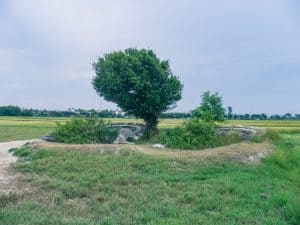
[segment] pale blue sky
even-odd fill
[[[151,48],[163,59],[169,59],[174,73],[179,76],[184,85],[183,97],[175,111],[189,111],[199,103],[201,93],[207,90],[218,91],[223,95],[225,104],[233,106],[235,112],[241,113],[250,112],[283,113],[287,112],[300,113],[300,0],[190,0],[185,1],[169,0],[130,0],[108,1],[94,0],[0,0],[0,105],[12,104],[27,107],[55,109],[66,109],[70,107],[93,108],[115,108],[115,106],[100,99],[91,86],[91,79],[94,75],[90,64],[98,57],[109,51],[124,49],[128,47]]]

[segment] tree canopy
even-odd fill
[[[177,101],[181,99],[182,90],[183,86],[179,80],[172,72],[170,68],[169,61],[165,60],[160,60],[152,50],[146,49],[139,49],[130,48],[123,51],[118,51],[106,54],[98,59],[93,65],[96,75],[93,80],[93,85],[97,93],[106,100],[116,103],[122,110],[135,116],[144,119],[148,131],[155,130],[158,122],[158,117],[165,111],[174,106]]]
[[[202,95],[202,100],[200,106],[196,109],[193,112],[194,117],[196,117],[200,118],[204,120],[220,121],[224,121],[225,113],[225,109],[223,108],[223,104],[222,97],[216,92],[212,94],[208,91]]]

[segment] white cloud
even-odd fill
[[[7,46],[0,46],[0,82],[9,82],[30,87],[30,93],[15,93],[16,85],[12,85],[12,91],[5,96],[8,102],[19,98],[18,103],[22,103],[21,95],[29,95],[22,101],[29,105],[34,104],[39,105],[48,103],[50,108],[65,105],[98,106],[98,98],[89,83],[93,74],[91,63],[105,52],[130,47],[149,47],[155,50],[161,58],[170,59],[173,71],[181,77],[185,84],[184,98],[179,105],[179,110],[189,110],[197,104],[200,93],[209,89],[222,91],[234,103],[246,98],[258,105],[265,106],[253,92],[255,81],[265,86],[275,98],[280,99],[273,90],[271,81],[262,79],[269,70],[277,65],[299,65],[300,58],[299,29],[294,17],[290,15],[289,1],[277,0],[254,0],[250,1],[226,0],[199,1],[195,0],[180,1],[172,0],[110,0],[9,0],[6,15],[0,15],[0,19],[1,31]],[[298,84],[292,83],[289,88],[294,89]],[[280,73],[275,70],[271,72],[279,77]],[[32,50],[22,52],[26,48]],[[248,106],[243,106],[246,112]],[[0,42],[3,43],[0,35]]]
[[[24,21],[24,24],[34,33],[45,41],[60,47],[81,48],[77,50],[84,52],[97,48],[104,49],[108,46],[112,46],[116,45],[124,39],[126,40],[134,31],[135,20],[134,15],[134,9],[129,2],[123,1],[82,1],[66,0],[62,1],[46,0],[19,0],[11,2],[11,10],[18,19]]]
[[[32,52],[32,50],[27,48],[21,49],[8,49],[0,48],[0,80],[13,74],[19,67],[20,66],[22,66],[22,62],[27,58],[31,56]]]

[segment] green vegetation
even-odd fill
[[[33,125],[28,126],[24,125],[19,126],[1,125],[0,128],[0,142],[3,142],[16,140],[20,140],[37,139],[46,134],[50,132],[53,128],[54,127],[50,127],[32,126]]]
[[[236,125],[243,125],[259,127],[265,128],[271,130],[278,131],[278,132],[287,134],[288,133],[295,134],[300,133],[300,121],[284,120],[231,120],[226,122],[229,124]]]
[[[55,126],[55,121],[47,118],[33,118],[27,119],[29,118],[15,117],[0,117],[0,142],[10,141],[17,140],[22,140],[39,138],[53,130]]]
[[[21,140],[39,138],[44,135],[53,131],[56,125],[56,122],[64,123],[70,120],[70,118],[46,117],[0,117],[0,142],[6,141]],[[231,120],[225,122],[233,125],[247,125],[252,126],[263,127],[283,133],[288,134],[293,134],[300,133],[300,121],[282,120]],[[160,119],[159,121],[158,128],[162,129],[175,127],[183,123],[186,119]],[[113,123],[142,123],[143,121],[138,119],[120,118],[112,118],[110,119],[103,119],[106,121],[110,121]]]
[[[258,224],[283,224],[298,225],[300,220],[300,201],[299,197],[300,169],[300,135],[287,135],[285,140],[277,142],[277,150],[260,165],[245,165],[232,162],[213,162],[201,163],[196,160],[188,161],[182,159],[164,158],[149,156],[128,151],[124,151],[119,154],[109,153],[70,151],[62,151],[42,149],[33,150],[26,147],[14,150],[14,154],[22,158],[14,168],[28,177],[24,182],[32,186],[32,194],[14,194],[0,197],[0,224],[20,224],[24,225],[47,224],[77,225],[94,224],[203,224],[211,225]]]
[[[176,76],[172,72],[168,60],[160,60],[152,50],[144,49],[139,50],[131,48],[124,51],[119,51],[106,54],[99,58],[97,62],[93,64],[96,75],[93,80],[93,86],[99,95],[108,101],[116,103],[123,111],[142,119],[145,121],[146,131],[150,133],[156,130],[159,116],[175,104],[180,99],[183,86]]]
[[[188,150],[197,149],[197,150],[214,147],[236,143],[242,141],[238,133],[233,133],[227,136],[222,136],[217,133],[217,129],[218,125],[216,124],[217,120],[219,122],[224,121],[225,110],[223,107],[222,97],[219,96],[218,93],[210,94],[210,92],[205,92],[202,96],[202,100],[199,107],[193,110],[193,117],[182,124],[174,128],[170,128],[163,130],[158,134],[152,137],[152,141],[161,143],[165,145],[170,148],[177,149],[183,149]]]
[[[97,116],[100,118],[124,118],[133,117],[133,115],[128,113],[123,113],[121,114],[114,110],[109,110],[107,109],[99,111],[94,109],[87,110],[79,108],[78,109],[74,108],[66,110],[51,110],[27,108],[21,108],[17,106],[13,106],[0,106],[0,116],[14,116],[37,117],[82,117]],[[245,114],[233,114],[233,109],[230,105],[229,107],[227,107],[226,119],[243,120],[268,120],[266,119],[275,120],[300,120],[300,114],[295,114],[287,113],[280,115],[277,114],[273,115],[268,115],[264,113],[256,114],[258,113],[252,114],[247,113]],[[184,119],[193,117],[191,112],[165,112],[160,115],[160,118],[169,119]]]
[[[213,121],[206,121],[196,118],[192,118],[194,119],[190,119],[181,125],[174,128],[170,128],[162,129],[158,135],[152,137],[151,142],[161,143],[165,145],[170,148],[179,149],[183,149],[187,150],[198,149],[196,150],[202,149],[221,146],[239,142],[242,140],[236,132],[231,135],[227,136],[216,135],[216,126]]]
[[[63,124],[57,123],[57,126],[52,134],[57,141],[67,143],[85,144],[92,143],[112,143],[118,135],[118,129],[116,128],[109,127],[110,123],[98,118],[75,118]]]
[[[212,94],[208,91],[202,95],[202,100],[200,106],[193,110],[193,117],[195,117],[201,119],[205,121],[224,121],[225,115],[225,110],[223,106],[222,96],[219,96],[218,92]]]

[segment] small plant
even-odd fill
[[[132,137],[128,137],[127,140],[129,142],[135,142],[135,139]]]
[[[32,153],[31,149],[25,146],[18,148],[13,148],[8,151],[13,154],[15,156],[23,158],[30,158],[32,157]]]
[[[66,143],[86,144],[89,143],[112,143],[118,135],[118,129],[110,127],[110,123],[104,121],[104,120],[96,118],[86,118],[88,119],[80,118],[75,118],[70,121],[68,121],[64,124],[57,123],[57,126],[55,130],[52,134],[56,139],[58,141]]]

